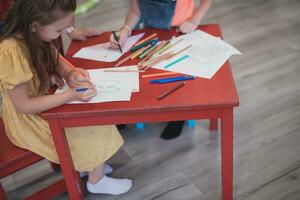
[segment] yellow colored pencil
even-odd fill
[[[142,75],[142,78],[149,78],[161,76],[165,76],[179,74],[176,72],[164,72],[160,73],[150,74]]]

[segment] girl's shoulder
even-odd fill
[[[24,50],[23,46],[24,48],[24,43],[21,38],[17,37],[16,38],[14,37],[9,37],[11,38],[4,39],[0,44],[0,55],[2,52],[9,51],[14,51],[19,50],[23,51]]]

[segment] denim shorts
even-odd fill
[[[136,27],[137,28],[154,28],[165,29],[169,29],[171,26],[172,21],[176,6],[176,0],[140,0],[138,1],[141,14],[140,20]]]

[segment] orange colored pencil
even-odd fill
[[[192,44],[190,44],[190,45],[182,49],[177,52],[173,53],[173,51],[167,53],[154,58],[154,59],[149,60],[145,62],[142,64],[140,65],[145,66],[140,68],[141,69],[147,70],[147,69],[152,67],[160,62],[164,60],[168,60],[172,58],[186,50],[192,46]]]
[[[132,55],[133,54],[131,54],[127,56],[116,64],[115,67],[120,65],[129,60]]]
[[[135,46],[139,45],[155,37],[156,35],[157,37],[157,33],[153,33],[153,34],[140,41],[133,46]]]
[[[67,63],[67,65],[75,71],[79,73],[83,76],[86,77],[86,75],[80,71],[71,63],[61,55],[60,54],[60,58],[66,63]]]

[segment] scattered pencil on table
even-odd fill
[[[185,82],[182,82],[176,85],[172,88],[166,92],[162,94],[157,97],[158,100],[162,100],[164,98],[168,96],[172,93],[174,92],[185,85]]]
[[[164,54],[156,57],[150,60],[144,61],[146,62],[141,62],[139,63],[140,69],[142,69],[146,67],[150,66],[150,67],[164,60],[168,60],[172,54],[174,52],[170,52],[165,54]]]
[[[192,44],[190,44],[190,45],[182,49],[177,52],[173,53],[176,55],[177,55],[190,48],[191,46],[192,48]]]
[[[136,43],[134,46],[137,46],[153,38],[157,36],[157,33],[154,33],[144,39]]]
[[[173,82],[182,81],[193,80],[197,77],[193,76],[189,76],[188,75],[184,76],[179,76],[167,78],[158,79],[150,80],[149,82],[152,84],[160,84]]]
[[[171,51],[167,53],[163,54],[149,60],[142,62],[139,63],[140,69],[149,68],[150,68],[159,63],[162,61],[171,59],[172,58],[186,50],[192,46],[193,45],[190,45],[182,49],[177,52],[173,53],[175,52]],[[181,58],[184,59],[188,57],[188,56],[183,57],[185,58]],[[177,62],[179,62],[178,60]],[[174,62],[173,64],[175,64]]]
[[[142,78],[150,78],[162,76],[165,76],[179,74],[176,72],[162,72],[162,73],[148,74],[142,75]]]
[[[106,69],[108,70],[102,70],[105,72],[146,72],[143,70],[135,70],[131,69],[133,70],[127,69],[129,70],[124,69],[120,70],[110,70]]]
[[[150,44],[146,46],[141,48],[141,49],[138,50],[133,53],[132,52],[132,56],[129,58],[133,59],[140,55],[142,53],[151,46]]]
[[[181,39],[177,41],[173,44],[170,42],[165,46],[164,46],[158,54],[160,55],[161,54],[165,52],[170,49],[176,45],[180,42],[184,40],[182,39]]]
[[[160,55],[165,51],[168,49],[169,49],[170,45],[171,47],[170,41],[167,41],[157,52],[153,55],[154,57]]]
[[[157,43],[158,42],[158,38],[154,38],[154,39],[147,41],[139,45],[135,46],[130,49],[131,52],[133,52],[141,48],[150,44],[151,45],[153,45]]]
[[[165,45],[166,41],[162,41],[151,51],[143,58],[142,59],[140,62],[144,62],[149,59],[156,53]]]
[[[163,67],[165,68],[165,69],[170,67],[175,64],[189,57],[189,55],[185,55],[181,57],[170,63]]]
[[[127,56],[118,62],[115,66],[118,66],[131,59],[133,59],[145,50],[148,46],[146,47],[144,47],[135,52],[132,53]]]
[[[155,44],[154,44],[147,49],[141,54],[139,55],[139,59],[142,59],[146,56],[157,47],[157,43]]]
[[[130,55],[126,57],[120,61],[115,65],[115,67],[120,65],[127,61],[131,58],[131,55]]]

